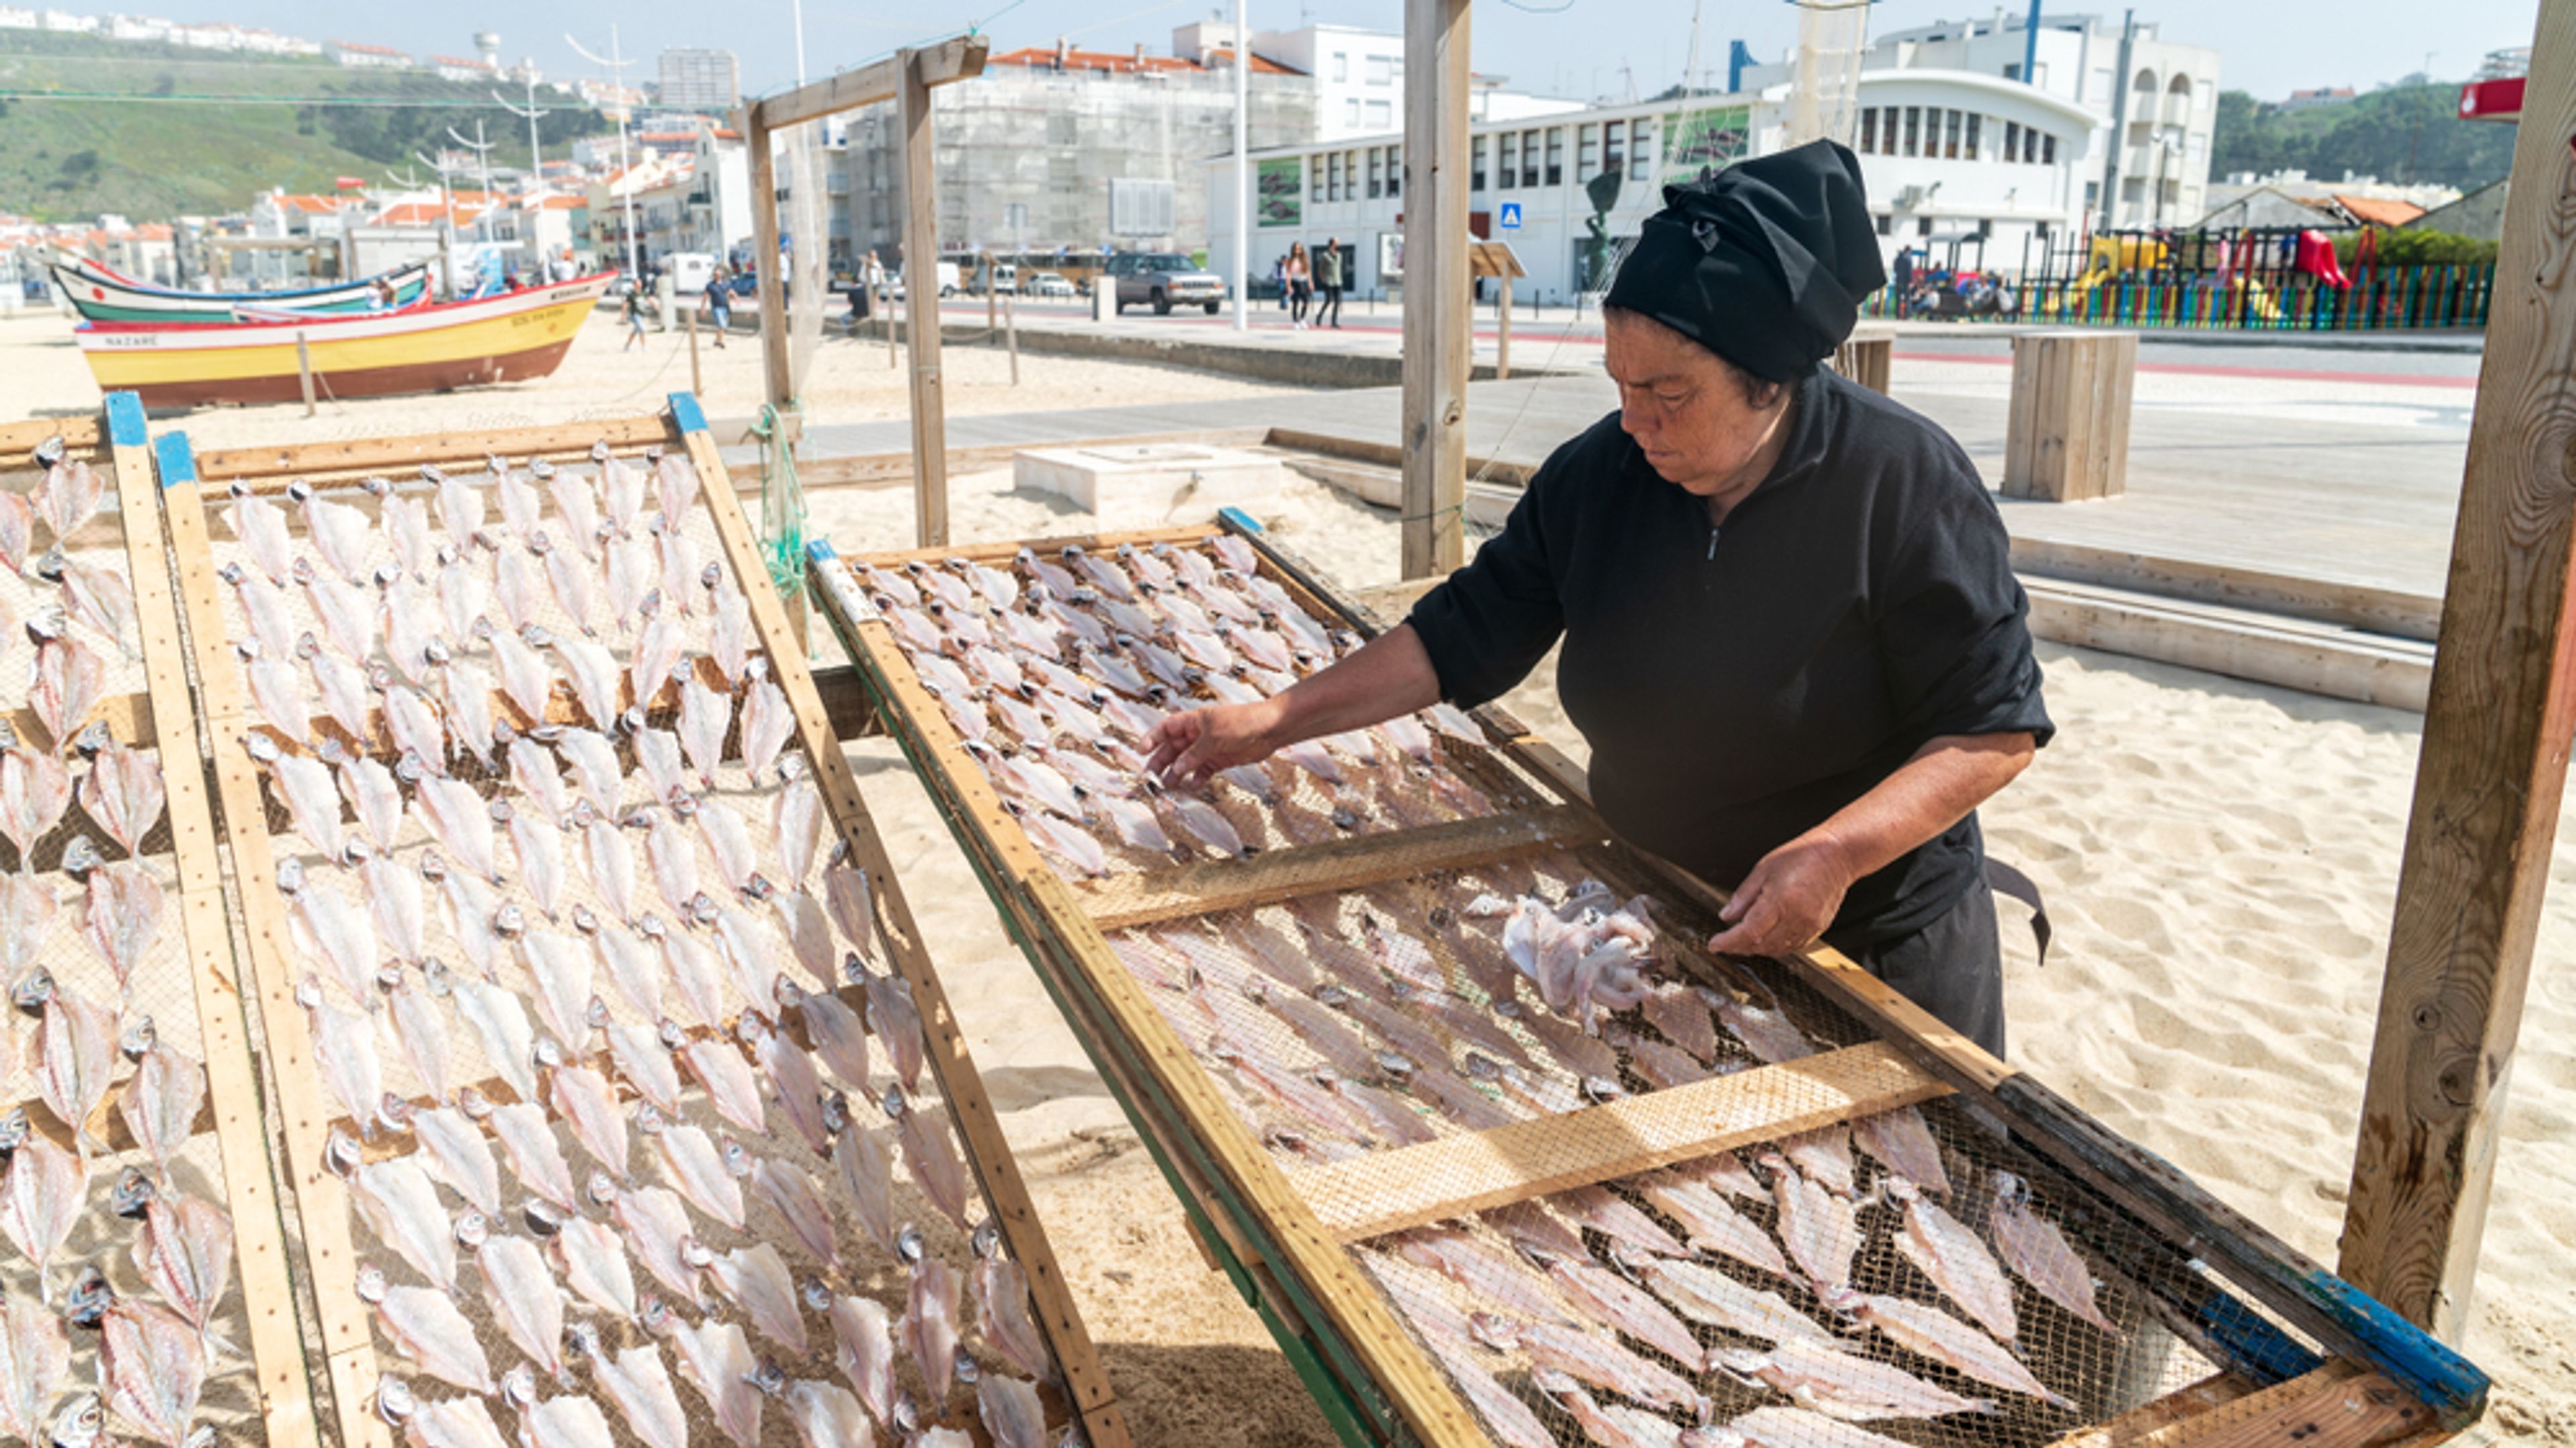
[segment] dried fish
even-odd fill
[[[573,1217],[563,1222],[552,1243],[553,1256],[563,1269],[566,1284],[581,1300],[622,1319],[633,1320],[638,1314],[638,1299],[625,1245],[617,1232],[605,1224],[587,1217]]]
[[[745,698],[742,714],[742,758],[751,780],[758,781],[777,759],[781,748],[795,732],[796,722],[792,708],[777,685],[765,678],[756,678]]]
[[[1947,1297],[2009,1348],[2016,1341],[2017,1325],[2009,1280],[1980,1240],[1955,1218],[1920,1193],[1913,1183],[1892,1176],[1885,1185],[1888,1198],[1903,1208],[1904,1224],[1895,1241],[1899,1251],[1918,1267]]]
[[[713,1411],[717,1427],[739,1448],[759,1448],[763,1396],[752,1384],[759,1364],[740,1325],[709,1320],[694,1327],[676,1321],[668,1333],[676,1352],[680,1372]]]
[[[2046,1298],[2117,1339],[2124,1335],[2098,1308],[2091,1270],[2058,1229],[2031,1210],[2029,1188],[2018,1175],[1999,1171],[1992,1178],[1993,1200],[1990,1228],[1995,1246],[2007,1268]]]
[[[431,1376],[465,1390],[489,1396],[496,1390],[488,1360],[472,1327],[447,1293],[435,1288],[387,1285],[380,1269],[365,1266],[358,1273],[358,1294],[376,1305],[378,1324],[399,1353]]]
[[[427,1173],[408,1155],[360,1165],[350,1174],[350,1198],[377,1237],[420,1274],[445,1291],[454,1291],[457,1281],[456,1247],[451,1225]]]
[[[1583,1260],[1559,1260],[1548,1265],[1548,1275],[1561,1293],[1601,1324],[1630,1339],[1647,1344],[1690,1368],[1697,1368],[1704,1353],[1688,1327],[1651,1296],[1586,1256]]]
[[[738,1180],[727,1168],[724,1157],[704,1130],[693,1124],[663,1122],[647,1130],[647,1136],[665,1178],[691,1206],[738,1233],[746,1222],[744,1200]]]
[[[953,1379],[958,1344],[960,1302],[958,1277],[945,1261],[936,1255],[925,1256],[914,1266],[906,1314],[898,1326],[897,1337],[928,1384],[932,1401],[945,1401]]]
[[[32,1445],[45,1442],[42,1432],[45,1420],[69,1379],[72,1354],[59,1317],[51,1310],[20,1292],[0,1300],[0,1437],[13,1438]]]
[[[487,1219],[498,1219],[501,1211],[501,1187],[497,1162],[482,1131],[462,1112],[451,1105],[414,1110],[409,1122],[421,1149],[419,1157],[426,1168]]]
[[[535,1404],[522,1414],[522,1436],[527,1448],[614,1448],[615,1438],[600,1407],[587,1396],[561,1396]]]
[[[1470,1319],[1481,1339],[1494,1346],[1519,1348],[1537,1366],[1653,1407],[1684,1409],[1699,1421],[1708,1417],[1708,1401],[1678,1375],[1624,1348],[1605,1335],[1551,1323],[1524,1323],[1480,1312]]]
[[[761,1090],[750,1065],[728,1040],[712,1037],[690,1042],[676,1053],[709,1093],[710,1100],[721,1118],[743,1130],[762,1135],[768,1134]]]
[[[101,1330],[100,1363],[108,1407],[150,1441],[172,1448],[184,1448],[193,1429],[206,1368],[205,1354],[197,1330],[177,1315],[155,1304],[121,1300],[107,1308]]]
[[[413,802],[425,826],[456,865],[490,883],[498,884],[493,820],[484,801],[470,783],[454,778],[430,777],[419,780]]]
[[[557,654],[562,658],[578,699],[593,728],[604,732],[614,727],[619,714],[620,674],[613,656],[604,646],[587,639],[556,635],[551,642]]]
[[[866,1129],[854,1125],[840,1133],[831,1153],[854,1214],[867,1234],[889,1253],[894,1252],[897,1236],[892,1197],[892,1169],[882,1129]]]
[[[117,1040],[117,1014],[58,987],[44,1004],[33,1071],[39,1097],[61,1122],[72,1128],[83,1160],[99,1145],[90,1128],[91,1117],[111,1086]]]
[[[1735,1211],[1718,1192],[1705,1185],[1668,1174],[1659,1173],[1638,1179],[1637,1184],[1647,1201],[1681,1224],[1693,1250],[1713,1253],[1775,1275],[1787,1276],[1788,1266],[1770,1235],[1759,1224]]]
[[[565,1375],[561,1347],[564,1334],[563,1299],[539,1247],[527,1237],[495,1233],[477,1250],[477,1264],[491,1311],[511,1340],[532,1363],[559,1380]]]
[[[76,638],[65,636],[47,640],[40,645],[27,701],[58,753],[68,748],[104,696],[107,670],[99,656]]]
[[[480,982],[457,981],[452,992],[460,1019],[473,1031],[487,1060],[522,1100],[534,1101],[537,1094],[535,1071],[535,1033],[516,994],[504,988]]]
[[[829,1313],[836,1344],[836,1361],[846,1379],[852,1384],[868,1411],[882,1424],[892,1423],[895,1405],[894,1346],[889,1310],[872,1299],[848,1295],[835,1296]]]
[[[1859,1357],[1828,1341],[1796,1337],[1766,1350],[1720,1349],[1711,1354],[1712,1362],[1785,1393],[1802,1406],[1844,1421],[1868,1421],[1891,1418],[1927,1418],[1962,1412],[1994,1412],[1991,1401],[1966,1398],[1917,1377],[1890,1363]]]
[[[542,725],[549,716],[555,674],[541,655],[508,630],[491,630],[487,636],[504,695],[526,721]],[[509,596],[506,586],[502,594],[506,606]],[[509,575],[505,567],[503,575],[505,583]]]
[[[479,666],[458,658],[445,664],[441,688],[446,720],[475,762],[489,769],[501,736],[492,708],[493,684],[489,675]]]
[[[57,759],[21,747],[0,751],[0,834],[5,834],[18,853],[21,873],[32,873],[34,847],[58,825],[75,793],[69,773]]]
[[[890,1087],[884,1102],[896,1120],[898,1141],[905,1161],[916,1182],[934,1205],[963,1231],[969,1227],[965,1214],[971,1187],[965,1165],[958,1155],[945,1120],[917,1109]]]
[[[1848,1292],[1827,1296],[1825,1305],[1879,1331],[1893,1343],[1945,1365],[1977,1381],[2012,1392],[2035,1397],[2059,1407],[2074,1409],[2076,1404],[2047,1388],[2024,1364],[1982,1332],[1928,1304],[1894,1297]]]
[[[593,970],[596,957],[591,947],[580,938],[548,930],[531,930],[519,941],[520,955],[536,988],[533,994],[539,1020],[561,1045],[578,1053],[591,1032],[586,1013],[593,996]]]
[[[658,1347],[650,1343],[637,1344],[613,1356],[595,1346],[595,1338],[575,1338],[589,1341],[593,1383],[617,1408],[632,1433],[648,1448],[688,1448],[690,1421],[665,1367]],[[574,1328],[577,1335],[591,1333],[586,1324]]]
[[[565,881],[562,831],[555,822],[537,812],[512,809],[505,820],[518,864],[519,881],[548,920],[559,919]]]
[[[1636,1264],[1641,1280],[1667,1304],[1691,1319],[1723,1328],[1749,1338],[1775,1343],[1798,1337],[1829,1340],[1831,1334],[1815,1320],[1791,1306],[1775,1292],[1755,1289],[1716,1269],[1697,1262],[1649,1258]]]
[[[613,1086],[599,1072],[586,1066],[560,1065],[551,1070],[547,1100],[559,1118],[567,1122],[573,1136],[585,1152],[620,1181],[627,1177],[628,1143],[625,1115],[619,1110]]]
[[[94,865],[87,874],[83,934],[94,951],[109,965],[121,992],[158,937],[164,894],[149,870],[136,860]]]
[[[50,1304],[50,1264],[83,1213],[89,1176],[85,1158],[63,1150],[42,1134],[30,1135],[11,1153],[5,1181],[0,1181],[0,1232],[36,1267],[40,1298]]]
[[[720,1292],[744,1313],[755,1329],[801,1358],[808,1351],[808,1341],[794,1281],[775,1245],[763,1240],[713,1257],[706,1269]]]
[[[362,1135],[371,1139],[380,1120],[384,1096],[380,1063],[375,1051],[373,1027],[364,1013],[342,1009],[325,998],[317,978],[307,975],[296,990],[296,999],[306,1010],[311,1043],[326,1082],[347,1116],[356,1122]]]
[[[634,853],[620,825],[604,818],[592,821],[584,831],[584,860],[592,887],[618,919],[632,925],[643,913],[643,901],[638,890]]]
[[[871,975],[864,982],[869,1024],[887,1050],[896,1078],[907,1091],[917,1090],[927,1056],[922,1021],[908,982],[897,974]]]
[[[713,788],[715,774],[723,759],[723,747],[731,729],[732,709],[729,697],[705,686],[693,676],[682,684],[680,692],[679,739],[690,765],[697,770],[701,788]]]
[[[561,733],[557,742],[572,766],[574,780],[582,795],[602,817],[618,818],[624,778],[615,747],[604,734],[591,730],[567,727]]]
[[[969,1279],[986,1345],[1019,1371],[1039,1380],[1053,1380],[1058,1376],[1044,1337],[1034,1319],[1025,1276],[1019,1265],[985,1242],[996,1233],[978,1233],[973,1243],[979,1255]]]
[[[611,1058],[621,1078],[651,1107],[667,1115],[677,1115],[681,1109],[681,1085],[676,1062],[655,1025],[612,1023],[605,1028]],[[635,950],[644,960],[651,961],[651,952],[638,945]]]
[[[156,1040],[142,1055],[118,1100],[119,1113],[136,1142],[151,1154],[166,1187],[172,1156],[185,1146],[205,1097],[205,1077],[202,1065],[166,1041]]]
[[[1778,1212],[1778,1231],[1788,1255],[1818,1289],[1850,1286],[1851,1263],[1863,1240],[1851,1202],[1809,1179],[1777,1153],[1765,1152],[1760,1162],[1771,1174]]]

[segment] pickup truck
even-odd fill
[[[1116,285],[1115,310],[1121,313],[1131,304],[1150,304],[1157,315],[1168,315],[1176,305],[1202,305],[1209,315],[1217,314],[1226,298],[1226,285],[1221,277],[1196,265],[1183,254],[1129,253],[1109,257],[1105,269]]]

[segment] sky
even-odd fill
[[[344,0],[153,0],[148,11],[184,21],[225,20],[304,36],[385,44],[417,53],[470,54],[472,33],[487,26],[501,36],[504,59],[532,56],[549,75],[602,74],[566,44],[566,32],[604,56],[615,20],[626,55],[645,60],[624,72],[631,81],[651,78],[653,54],[669,46],[729,48],[741,58],[744,89],[754,94],[787,88],[796,81],[793,0],[731,0],[721,6],[675,0],[632,0],[616,5],[550,0],[454,0],[435,6],[351,6]],[[2136,8],[2138,20],[2160,22],[2164,39],[2220,49],[2222,86],[2277,100],[2295,88],[2348,85],[2363,89],[2426,69],[2443,79],[2465,79],[2488,50],[2531,44],[2537,0],[2449,0],[2442,5],[2330,6],[2319,0],[2160,0]],[[1474,69],[1508,77],[1513,88],[1584,99],[1650,94],[1679,82],[1688,63],[1694,10],[1700,15],[1699,69],[1722,86],[1729,40],[1742,38],[1761,60],[1780,59],[1795,38],[1797,8],[1780,0],[1477,0],[1472,17]],[[1003,51],[1068,37],[1083,48],[1167,52],[1172,28],[1209,15],[1212,0],[970,0],[956,9],[915,8],[892,0],[804,0],[804,33],[809,77],[867,62],[899,46],[978,27]],[[1254,0],[1250,20],[1256,31],[1321,21],[1401,31],[1402,0]],[[1994,11],[1959,0],[1880,0],[1871,13],[1872,30],[1899,29]],[[68,10],[146,8],[56,0]]]

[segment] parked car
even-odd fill
[[[1041,271],[1030,274],[1024,289],[1025,294],[1043,298],[1073,298],[1076,294],[1076,290],[1071,282],[1059,274],[1051,271]]]
[[[1168,315],[1176,305],[1201,304],[1209,315],[1217,314],[1227,295],[1224,280],[1216,274],[1198,266],[1185,254],[1130,253],[1110,257],[1105,271],[1116,281],[1115,308],[1120,314],[1130,304],[1150,304],[1157,315]]]

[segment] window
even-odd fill
[[[1356,97],[1347,99],[1345,103],[1346,111],[1345,122],[1348,127],[1355,129],[1361,125],[1361,103]]]
[[[1518,134],[1506,132],[1499,137],[1498,189],[1514,189],[1518,183],[1517,152]]]
[[[1633,169],[1641,175],[1650,170],[1653,156],[1652,133],[1653,121],[1641,118],[1630,122],[1631,143],[1630,152]]]
[[[2027,163],[2039,163],[2041,159],[2042,135],[2034,126],[2025,130],[2023,160]],[[2049,145],[2049,153],[2053,158],[2053,140]]]
[[[1366,194],[1371,199],[1377,199],[1383,196],[1383,149],[1371,148],[1367,154],[1368,177]]]
[[[1921,237],[1928,237],[1932,230],[1932,219],[1928,216],[1922,216],[1917,219],[1917,235]]]
[[[1877,148],[1877,109],[1871,108],[1862,110],[1858,150],[1865,154],[1875,153]]]
[[[2019,62],[2008,62],[2004,67],[2003,78],[2007,80],[2019,80],[2021,67]]]
[[[1471,145],[1471,190],[1479,192],[1487,190],[1487,167],[1489,138],[1480,136],[1473,139]]]
[[[1373,99],[1366,103],[1368,125],[1370,129],[1382,131],[1392,127],[1391,102],[1387,100]]]
[[[2052,166],[2056,164],[2056,153],[2057,147],[2056,138],[2052,135],[2044,136],[2042,143],[2043,149],[2042,160],[2043,164]]]
[[[1392,85],[1394,77],[1394,58],[1385,54],[1367,56],[1367,84],[1379,86]]]
[[[1919,156],[1919,132],[1921,107],[1904,107],[1904,130],[1902,155],[1908,157]]]
[[[2023,129],[2019,123],[2007,121],[2005,125],[2002,159],[2008,162],[2016,162],[2022,159],[2020,153],[2023,133]]]
[[[1546,185],[1555,186],[1563,183],[1564,131],[1562,127],[1550,129],[1547,133],[1545,179]]]
[[[1966,119],[1964,159],[1971,161],[1979,160],[1980,133],[1983,116],[1971,112]]]
[[[1534,188],[1540,185],[1541,167],[1540,144],[1540,133],[1536,128],[1521,133],[1521,185],[1526,188]]]
[[[1401,145],[1385,147],[1386,165],[1386,195],[1392,198],[1402,195],[1403,158]]]
[[[1623,168],[1624,162],[1623,129],[1619,123],[1611,122],[1606,125],[1604,131],[1604,170],[1619,170]]]
[[[1946,112],[1944,158],[1953,160],[1960,159],[1962,134],[1965,121],[1964,113],[1953,110]]]
[[[1576,181],[1581,182],[1586,181],[1597,172],[1598,154],[1598,127],[1587,124],[1576,127],[1577,142]]]
[[[1877,233],[1883,236],[1890,235],[1892,231],[1892,218],[1891,214],[1881,213],[1874,219]]]
[[[1331,56],[1331,79],[1337,82],[1346,82],[1348,78],[1348,52],[1335,51]]]

